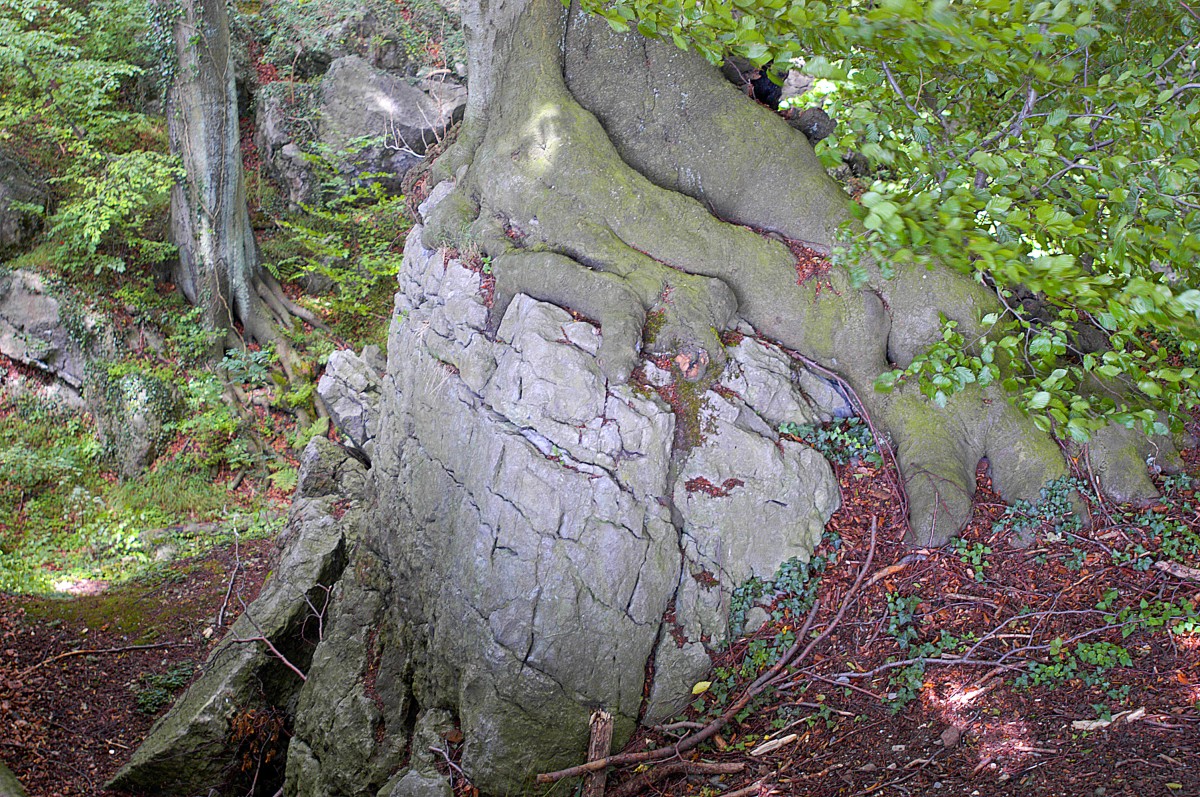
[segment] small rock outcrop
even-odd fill
[[[371,488],[364,466],[347,452],[324,438],[315,438],[303,455],[295,498],[289,512],[288,523],[279,541],[280,558],[259,596],[208,657],[202,675],[153,727],[145,742],[112,780],[112,788],[175,794],[206,793],[209,786],[225,782],[235,751],[230,748],[230,728],[235,717],[248,711],[286,707],[302,681],[289,665],[301,670],[309,668],[314,649],[305,639],[320,640],[325,631],[331,592],[346,567],[348,549],[358,537],[362,521],[362,507],[370,505]],[[262,640],[268,640],[275,650],[270,650]]]
[[[315,4],[293,3],[271,4],[265,9],[277,36],[286,38],[288,51],[294,51],[294,69],[297,77],[307,81],[323,74],[336,59],[352,55],[361,56],[376,68],[392,71],[403,71],[416,66],[411,63],[401,28],[406,23],[395,4],[385,0],[364,0],[356,3],[348,3],[333,16]]]
[[[810,143],[815,146],[818,142],[831,135],[836,130],[836,122],[822,109],[814,106],[805,109],[797,114],[788,118],[789,125],[804,134]]]
[[[37,369],[53,380],[48,391],[72,406],[81,407],[87,351],[95,345],[98,334],[98,321],[75,306],[66,296],[55,294],[40,274],[21,270],[0,272],[0,353],[14,361]]]
[[[615,715],[618,746],[641,720],[652,722],[675,713],[710,667],[709,653],[727,643],[733,592],[749,578],[769,579],[792,557],[807,561],[840,497],[830,465],[810,448],[778,438],[779,422],[818,422],[845,411],[840,395],[816,379],[818,397],[806,395],[788,354],[748,335],[731,348],[728,368],[693,407],[671,406],[663,399],[682,377],[645,362],[643,379],[610,384],[597,363],[602,332],[560,307],[517,295],[490,336],[488,274],[455,252],[425,249],[417,226],[408,237],[383,374],[372,365],[373,352],[335,356],[320,390],[346,440],[370,453],[370,504],[361,504],[357,543],[347,539],[346,566],[331,593],[322,635],[300,664],[306,676],[286,700],[295,717],[282,786],[286,795],[446,795],[428,749],[461,742],[460,765],[483,794],[524,794],[536,773],[581,762],[586,751],[589,714],[600,705]],[[119,781],[123,785],[157,783],[149,768],[184,754],[214,762],[220,716],[217,694],[241,694],[230,669],[213,667],[153,733]],[[259,648],[228,642],[221,648],[243,677],[267,663]],[[336,510],[313,502],[310,466],[292,514]],[[298,579],[280,570],[265,600],[278,605],[283,584],[315,584],[311,575]],[[702,434],[684,450],[677,444],[678,411]],[[192,747],[190,727],[204,729],[205,750]]]
[[[318,183],[309,158],[296,140],[302,134],[293,118],[296,113],[296,88],[282,82],[277,82],[261,88],[256,97],[256,114],[255,145],[262,158],[267,174],[274,180],[293,207],[314,203],[318,198]],[[311,92],[301,86],[300,94],[302,101]],[[306,131],[311,137],[312,131]]]
[[[115,465],[121,479],[135,478],[160,455],[175,433],[171,424],[179,418],[182,410],[182,398],[174,385],[152,374],[135,371],[112,376],[102,364],[87,368],[84,393],[87,408],[96,420],[98,433],[106,455]]]
[[[349,350],[338,350],[331,354],[317,388],[319,394],[327,407],[332,421],[347,443],[365,454],[368,458],[372,456],[379,418],[376,410],[380,399],[381,381],[386,368],[386,361],[376,346],[367,346],[360,356]]]

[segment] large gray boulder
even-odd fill
[[[711,667],[709,654],[730,641],[729,609],[733,592],[752,576],[769,580],[788,558],[808,560],[839,497],[830,465],[808,448],[780,440],[774,426],[783,421],[814,423],[841,410],[839,403],[806,396],[785,352],[748,336],[731,354],[729,368],[695,408],[704,438],[677,449],[675,414],[653,389],[677,378],[646,363],[645,383],[610,384],[597,361],[602,331],[558,307],[520,294],[510,303],[492,336],[486,275],[450,252],[424,249],[419,226],[408,237],[383,374],[349,352],[333,359],[323,393],[344,438],[370,445],[370,504],[356,503],[361,529],[331,596],[320,640],[301,664],[306,677],[281,703],[295,708],[283,787],[286,795],[445,795],[429,751],[454,734],[463,769],[484,795],[515,795],[530,790],[535,773],[579,763],[585,756],[591,711],[604,706],[616,719],[615,745],[624,744],[641,716],[650,722],[676,711]],[[220,764],[216,735],[215,695],[238,691],[227,671],[193,690],[163,723],[171,739],[156,729],[131,771],[184,754]],[[245,674],[262,666],[261,653],[242,646],[227,651]],[[190,748],[188,723],[207,732],[207,748]],[[346,511],[345,504],[309,504],[305,512]]]
[[[366,592],[343,604],[354,628],[380,628],[374,652],[355,643],[334,648],[361,651],[348,659],[331,651],[328,665],[305,683],[289,759],[286,794],[354,794],[346,773],[353,772],[362,791],[416,782],[416,774],[389,778],[372,764],[380,753],[370,743],[370,711],[358,711],[360,730],[326,728],[332,708],[356,704],[354,683],[366,680],[371,661],[390,660],[412,690],[386,714],[440,707],[453,711],[464,735],[461,764],[485,794],[517,793],[527,788],[533,774],[583,759],[591,709],[603,705],[617,716],[617,744],[627,738],[642,711],[651,720],[676,712],[711,665],[708,653],[727,642],[731,592],[753,575],[768,579],[789,556],[808,559],[839,497],[829,464],[808,448],[780,441],[772,424],[817,422],[841,411],[840,398],[829,390],[824,404],[805,395],[784,353],[748,337],[735,352],[721,392],[708,392],[702,411],[707,438],[685,455],[674,450],[675,415],[654,393],[635,386],[609,384],[597,364],[600,331],[552,305],[519,295],[507,309],[494,340],[487,337],[488,313],[482,275],[454,257],[422,248],[419,227],[407,241],[372,459],[378,499],[370,546],[378,571],[385,571],[390,597],[365,617]],[[655,674],[649,705],[643,706],[643,676],[652,658]],[[674,633],[663,633],[664,614],[674,602]]]
[[[450,125],[461,118],[466,104],[466,88],[450,77],[412,79],[378,68],[359,55],[345,55],[334,60],[318,84],[294,86],[280,82],[268,85],[258,93],[256,143],[267,171],[294,207],[319,201],[322,188],[311,153],[318,142],[347,187],[365,182],[378,182],[387,190],[397,194],[404,174],[421,160],[428,148],[442,139]],[[316,127],[296,120],[311,114],[317,118]]]
[[[43,206],[47,200],[47,190],[20,163],[0,152],[0,257],[26,247],[38,233],[41,225],[41,215],[29,206]]]
[[[321,84],[319,139],[331,152],[337,153],[348,171],[356,174],[379,173],[394,176],[396,185],[405,172],[419,161],[428,148],[440,140],[451,123],[460,118],[465,107],[465,90],[447,83],[432,84],[428,93],[400,77],[376,68],[360,56],[347,56],[332,63]]]

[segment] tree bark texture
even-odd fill
[[[176,63],[174,83],[168,95],[167,117],[172,152],[181,158],[186,177],[172,191],[171,215],[173,236],[181,252],[172,277],[190,303],[203,309],[205,321],[211,329],[232,330],[234,322],[242,323],[246,340],[263,344],[276,338],[271,321],[288,321],[291,309],[274,281],[260,267],[257,248],[250,222],[241,154],[236,84],[227,9],[221,0],[179,0],[174,29]]]

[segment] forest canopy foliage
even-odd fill
[[[54,198],[62,200],[49,219],[49,237],[59,251],[57,261],[77,268],[126,270],[126,259],[157,262],[172,254],[174,247],[146,229],[165,206],[170,188],[180,172],[166,150],[163,121],[140,111],[147,40],[147,6],[143,0],[96,0],[86,3],[68,3],[57,0],[0,0],[0,145],[32,161],[40,174],[49,176]]]
[[[853,208],[859,223],[848,229],[837,257],[861,280],[867,279],[863,263],[876,262],[886,277],[906,266],[951,267],[997,289],[1005,309],[979,319],[986,332],[976,340],[946,320],[941,341],[905,369],[884,373],[876,384],[883,391],[914,377],[938,404],[967,384],[1001,381],[1040,425],[1081,441],[1108,422],[1135,423],[1166,432],[1157,410],[1183,411],[1193,405],[1200,382],[1200,291],[1194,287],[1200,250],[1200,122],[1200,12],[1180,0],[1061,0],[1057,3],[998,0],[853,0],[837,3],[769,0],[584,0],[617,31],[636,30],[698,51],[714,63],[733,55],[777,74],[797,64],[817,81],[802,101],[821,104],[838,122],[837,134],[818,144],[818,153],[831,168],[852,150],[870,158],[875,177]]]

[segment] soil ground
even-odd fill
[[[1200,518],[1193,489],[1177,489],[1148,522],[1139,509],[1095,505],[1092,526],[1076,535],[1041,532],[1029,548],[1009,545],[1010,524],[993,525],[1005,512],[981,466],[975,519],[960,546],[919,552],[904,547],[900,497],[887,467],[853,464],[838,467],[845,503],[830,523],[829,564],[820,584],[812,634],[827,628],[843,601],[847,608],[839,624],[789,676],[783,688],[766,691],[700,751],[686,754],[684,767],[707,761],[743,765],[738,774],[664,777],[633,792],[646,795],[927,795],[1103,797],[1200,794],[1200,638],[1187,616],[1200,598],[1200,571],[1189,570],[1200,551]],[[105,794],[101,786],[131,754],[165,704],[147,715],[154,678],[202,661],[221,634],[214,621],[224,605],[226,626],[266,577],[271,543],[262,541],[172,564],[153,578],[87,596],[54,600],[0,595],[0,756],[37,797]],[[804,621],[783,609],[777,618],[732,646],[716,664],[734,669]],[[963,650],[950,637],[981,640],[969,666],[927,663],[922,671],[897,668],[859,677],[887,662],[915,657],[925,642],[952,655]],[[684,722],[703,725],[768,665],[750,665],[721,691],[716,684],[698,698]],[[640,734],[627,750],[666,745],[693,729],[685,725]],[[631,778],[659,767],[615,771],[608,780],[611,797]],[[1155,566],[1167,552],[1185,565],[1173,573]],[[1114,554],[1140,547],[1145,554],[1115,565]],[[456,773],[456,794],[471,795],[474,789]],[[1079,653],[1081,642],[1110,644],[1092,647],[1091,660]],[[231,592],[229,579],[238,558],[243,565]],[[867,562],[873,524],[877,550]],[[1044,683],[1020,686],[1036,672]],[[906,685],[915,697],[900,707]],[[1166,604],[1178,607],[1175,617],[1163,615]]]
[[[904,546],[900,501],[888,468],[849,464],[838,469],[844,502],[829,528],[842,538],[818,592],[819,608],[811,635],[827,627],[860,573],[867,574],[835,632],[794,668],[783,689],[769,690],[717,736],[716,743],[684,758],[690,761],[743,763],[742,773],[708,777],[673,777],[635,791],[638,795],[970,795],[971,797],[1114,797],[1116,795],[1200,795],[1200,637],[1193,622],[1177,625],[1178,634],[1136,620],[1169,602],[1193,611],[1200,600],[1200,569],[1177,570],[1177,576],[1150,565],[1147,570],[1112,564],[1114,550],[1148,551],[1138,568],[1160,561],[1172,535],[1156,536],[1154,521],[1140,526],[1125,519],[1144,510],[1094,505],[1091,528],[1060,540],[1044,528],[1030,547],[1013,547],[1008,524],[994,525],[1007,509],[991,491],[985,464],[978,471],[974,520],[963,536],[964,546],[918,552]],[[855,677],[891,662],[920,656],[915,648],[922,643],[994,633],[971,657],[979,662],[966,666],[929,664],[913,674],[915,698],[901,708],[897,699],[906,683],[890,679],[900,667],[873,676]],[[1174,533],[1199,542],[1200,517],[1191,489],[1151,509],[1180,520]],[[1129,666],[1095,667],[1070,654],[1074,643],[1106,642],[1130,655]],[[753,638],[769,641],[805,618],[785,617],[736,642],[719,664],[735,667],[745,660]],[[667,732],[646,732],[628,750],[668,745],[720,712],[697,704],[687,718],[697,724]],[[904,597],[911,596],[911,635],[902,650],[894,622]],[[634,776],[631,769],[609,778],[609,793]],[[1022,675],[1041,673],[1043,684],[1022,686]],[[867,563],[873,518],[877,537],[874,559]],[[988,548],[981,568],[971,561],[970,552]],[[1113,604],[1105,613],[1095,607],[1108,594]],[[749,679],[741,678],[724,706]],[[755,754],[774,740],[783,744]]]
[[[104,794],[102,786],[130,756],[152,724],[198,670],[223,633],[216,620],[224,605],[223,627],[227,628],[257,593],[267,573],[271,541],[263,540],[213,550],[204,556],[171,563],[150,578],[106,589],[96,583],[95,594],[72,598],[32,598],[0,594],[0,755],[34,797],[68,797]],[[174,688],[154,677],[177,676]]]

